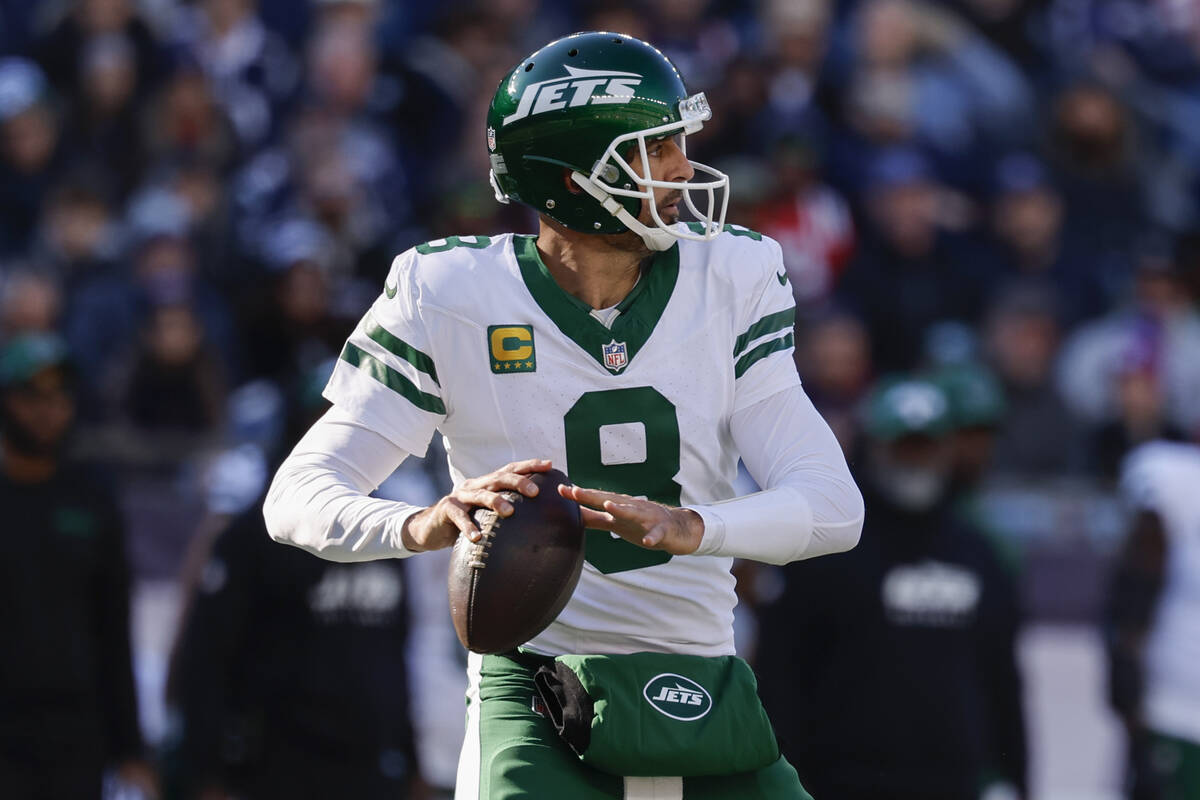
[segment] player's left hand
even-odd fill
[[[673,507],[623,494],[574,486],[560,485],[558,490],[561,496],[579,503],[585,528],[609,531],[634,544],[649,549],[665,551],[674,555],[686,555],[694,553],[700,545],[704,530],[703,520],[697,513],[689,509]]]

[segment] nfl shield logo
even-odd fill
[[[625,367],[628,363],[626,342],[617,343],[615,339],[608,344],[602,345],[604,364],[607,368],[615,372]]]
[[[490,152],[494,152],[496,148],[496,133],[494,128],[489,126],[487,129],[487,143]]]

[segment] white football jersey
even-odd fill
[[[1137,448],[1127,459],[1122,474],[1122,490],[1130,505],[1159,514],[1167,539],[1165,579],[1153,625],[1145,645],[1146,690],[1144,702],[1146,719],[1154,729],[1200,743],[1200,560],[1200,446],[1155,441]]]
[[[707,504],[734,497],[738,458],[729,429],[732,413],[800,383],[792,360],[795,307],[777,243],[745,228],[731,227],[709,243],[685,241],[655,257],[606,325],[581,301],[559,288],[541,261],[532,236],[453,237],[419,246],[396,257],[382,293],[352,334],[325,391],[327,398],[403,449],[421,455],[436,429],[443,434],[455,483],[521,459],[548,458],[578,485],[620,492],[674,505]],[[572,599],[556,621],[528,645],[541,653],[614,653],[650,650],[712,655],[733,653],[732,612],[736,601],[729,557],[674,556],[641,548],[602,531],[588,531],[585,569]]]

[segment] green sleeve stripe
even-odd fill
[[[440,387],[433,359],[429,356],[413,347],[378,324],[369,311],[364,320],[364,331],[368,337],[376,342],[393,354],[408,362],[418,370],[427,374]]]
[[[444,404],[438,396],[421,391],[415,384],[402,374],[353,344],[347,342],[341,355],[341,359],[356,367],[405,398],[421,410],[432,413],[445,415],[446,411]]]
[[[794,346],[794,340],[793,333],[789,332],[785,336],[764,342],[753,348],[740,358],[735,365],[735,379],[740,378],[753,364],[774,353]]]
[[[741,335],[736,340],[733,355],[736,356],[743,351],[750,342],[762,336],[792,327],[795,323],[796,309],[794,305],[787,309],[765,316],[753,324]]]

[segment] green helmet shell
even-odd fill
[[[623,34],[590,32],[574,34],[552,42],[525,58],[504,77],[493,98],[487,115],[487,139],[497,197],[522,203],[574,230],[592,233],[619,233],[627,228],[588,193],[571,191],[564,180],[564,168],[589,175],[615,138],[671,123],[682,123],[680,103],[689,97],[677,69],[665,55],[647,43]],[[616,186],[624,174],[610,161],[611,170],[606,167],[601,172],[607,182]],[[633,197],[616,198],[635,217],[642,201]]]

